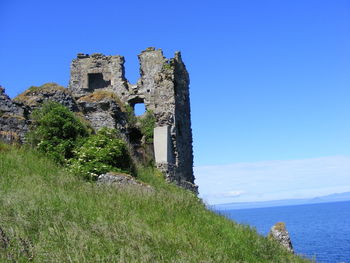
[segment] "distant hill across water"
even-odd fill
[[[230,203],[214,205],[211,206],[211,209],[217,210],[221,210],[244,209],[255,208],[272,207],[283,206],[296,205],[309,204],[324,203],[333,202],[350,201],[350,192],[345,192],[343,193],[339,193],[318,197],[307,199],[295,199],[275,200],[271,201],[253,202],[244,202]]]

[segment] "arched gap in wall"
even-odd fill
[[[141,96],[141,98],[138,96],[130,100],[129,101],[130,106],[133,108],[135,115],[135,116],[139,116],[143,115],[146,111],[147,110],[145,104],[144,105],[144,100]]]
[[[135,116],[139,116],[143,115],[146,111],[146,108],[144,103],[138,103],[134,105],[134,108]]]

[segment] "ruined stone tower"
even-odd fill
[[[154,113],[156,120],[156,127],[154,131],[154,154],[157,167],[165,173],[168,180],[174,182],[183,187],[196,191],[197,189],[194,184],[193,165],[192,136],[190,114],[189,87],[189,76],[181,57],[180,52],[176,52],[174,58],[166,59],[160,49],[148,48],[139,55],[140,69],[140,78],[136,84],[130,84],[124,75],[124,56],[107,56],[100,54],[87,55],[83,54],[78,54],[77,58],[72,61],[69,89],[78,102],[88,95],[97,91],[111,92],[119,97],[120,101],[133,107],[139,103],[144,103],[146,109]],[[99,120],[107,116],[95,115],[89,119],[96,128],[100,127]],[[121,125],[122,120],[115,120],[115,126]]]

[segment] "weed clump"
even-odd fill
[[[153,143],[153,137],[156,120],[156,119],[152,111],[148,110],[147,110],[145,114],[145,115],[140,117],[140,129],[145,138],[145,142],[148,143]]]
[[[279,222],[275,224],[274,227],[276,230],[281,231],[285,231],[286,230],[286,226],[284,222]]]

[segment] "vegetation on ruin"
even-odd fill
[[[88,102],[97,102],[101,101],[105,99],[111,99],[115,101],[119,106],[124,113],[126,111],[125,104],[121,102],[120,98],[114,93],[110,91],[104,90],[95,90],[94,92],[82,97],[78,99],[78,103],[79,101]]]
[[[96,133],[85,140],[83,144],[74,150],[74,157],[69,162],[69,167],[72,173],[88,179],[95,179],[99,175],[109,172],[117,172],[130,173],[133,171],[133,167],[126,143],[122,140],[115,129],[111,129],[103,128]]]
[[[237,224],[207,209],[200,199],[191,192],[166,182],[163,174],[152,166],[144,167],[133,167],[127,144],[123,141],[115,130],[103,129],[92,135],[88,126],[77,115],[58,103],[44,103],[41,109],[34,110],[31,117],[33,124],[26,138],[27,144],[21,147],[0,144],[0,262],[309,262],[289,253],[275,241],[261,236],[253,229],[248,226]],[[100,185],[90,179],[104,172],[129,172],[143,183],[152,186],[151,190],[145,187]],[[129,124],[141,130],[147,143],[152,141],[155,121],[153,112],[147,111],[143,116],[135,117],[132,107],[126,106],[124,110],[128,115]],[[103,98],[108,93],[96,93],[94,99]]]
[[[156,122],[156,119],[152,110],[147,110],[144,115],[139,117],[140,129],[141,133],[145,136],[145,142],[148,143],[153,143],[153,138],[154,130]]]
[[[29,133],[27,133],[27,144],[38,150],[57,163],[62,165],[66,165],[72,174],[88,179],[96,179],[98,175],[111,171],[133,173],[133,165],[127,145],[120,137],[118,132],[114,129],[103,128],[95,134],[90,134],[89,128],[72,112],[67,108],[55,102],[49,102],[44,104],[41,108],[34,111],[31,116],[33,123]]]
[[[72,158],[74,148],[81,142],[83,138],[89,135],[88,129],[75,115],[75,114],[61,104],[53,102],[43,103],[41,108],[34,110],[31,116],[32,122],[32,126],[30,131],[27,135],[26,139],[28,143],[39,151],[46,154],[55,161],[61,164],[66,163],[67,159]]]
[[[75,176],[34,150],[0,144],[0,262],[178,262],[309,262],[289,253],[275,242],[261,236],[253,229],[247,226],[237,224],[206,209],[202,202],[192,193],[165,182],[153,168],[138,170],[138,178],[153,185],[154,191],[143,191],[138,187],[122,187],[102,186]]]
[[[93,134],[94,132],[94,130],[92,126],[90,121],[84,116],[83,112],[74,112],[75,117],[78,118],[79,121],[87,128],[88,132],[88,134]]]
[[[153,143],[153,135],[156,122],[156,119],[154,113],[150,110],[146,110],[146,111],[143,115],[139,116],[135,116],[134,110],[130,105],[126,105],[125,107],[126,109],[126,113],[128,124],[130,127],[139,129],[142,134],[145,138],[145,142],[148,143]]]
[[[166,70],[173,70],[174,68],[175,67],[171,64],[169,63],[164,63],[163,65],[163,69]]]
[[[129,105],[125,105],[125,111],[128,123],[129,126],[132,127],[136,127],[138,119],[135,115],[135,113],[133,107]]]
[[[50,83],[46,83],[40,86],[32,86],[30,87],[25,91],[14,98],[14,101],[20,102],[31,105],[31,104],[35,103],[34,99],[32,98],[43,92],[51,92],[60,91],[68,93],[70,92],[67,89],[62,86],[57,84],[57,83],[52,82]]]

